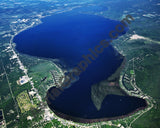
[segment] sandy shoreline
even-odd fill
[[[93,123],[107,121],[115,120],[120,119],[131,116],[132,115],[139,111],[144,109],[148,107],[148,104],[146,100],[144,98],[146,105],[147,106],[138,108],[137,109],[125,115],[114,117],[106,118],[88,119],[80,118],[72,116],[56,111],[53,106],[51,106],[48,104],[50,108],[57,116],[67,120],[69,120],[79,123]],[[125,58],[124,59],[120,66],[117,69],[113,74],[109,77],[111,80],[117,77],[121,77],[120,76],[121,71],[125,68],[126,60],[127,59],[123,56],[121,56]],[[119,82],[118,85],[121,89],[126,95],[127,96],[133,97],[141,99],[143,99],[135,96],[133,96],[129,95],[128,93],[119,86]],[[118,52],[116,49],[115,50]]]
[[[137,109],[134,111],[128,114],[121,116],[109,118],[93,119],[86,119],[74,117],[58,112],[54,110],[53,111],[56,115],[65,119],[70,120],[77,122],[84,123],[91,123],[105,121],[120,119],[126,117],[127,117],[137,112],[137,111],[145,109],[148,105],[149,104],[145,103],[147,104],[146,107],[142,107]],[[36,26],[34,22],[31,24],[31,25],[21,30],[14,35],[11,36],[10,45],[11,48],[15,50],[13,51],[16,51],[17,52],[13,46],[11,45],[14,43],[13,40],[15,36],[24,31],[28,29]],[[125,61],[124,63],[121,68],[121,66],[115,71],[119,70],[123,70],[121,69],[125,68]],[[63,72],[61,68],[60,68],[54,63],[57,69],[58,68],[60,72],[61,70],[62,75],[63,73]],[[46,59],[50,60],[50,59],[46,58],[42,58],[42,59]],[[41,21],[39,24],[36,25],[38,25],[42,23]],[[31,57],[35,57],[37,56],[33,56]],[[119,53],[116,49],[115,50]],[[36,57],[39,58],[41,57]],[[51,61],[52,60],[54,59],[51,59]],[[123,88],[122,90],[124,91]]]

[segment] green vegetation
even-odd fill
[[[133,75],[134,75],[134,70],[130,70],[130,74]]]
[[[129,0],[125,1],[121,0],[93,1],[85,1],[86,5],[97,5],[106,9],[97,11],[85,11],[85,13],[98,15],[117,20],[122,20],[122,17],[131,14],[136,20],[129,26],[130,30],[125,35],[114,41],[113,46],[126,57],[126,64],[123,72],[125,75],[125,79],[124,83],[126,88],[129,90],[135,89],[131,85],[131,80],[135,75],[135,80],[138,87],[146,94],[152,97],[156,102],[151,110],[145,113],[140,118],[135,114],[130,117],[125,118],[108,122],[104,122],[89,124],[85,124],[75,123],[74,126],[67,124],[67,121],[61,122],[56,119],[49,121],[44,121],[43,118],[44,113],[43,109],[38,110],[30,106],[32,106],[26,90],[30,91],[32,87],[30,83],[20,86],[15,82],[25,73],[20,69],[16,59],[10,59],[13,54],[10,50],[4,51],[9,45],[10,37],[2,37],[6,34],[1,34],[5,31],[8,34],[14,35],[15,29],[18,31],[28,25],[30,25],[37,20],[37,15],[42,14],[43,16],[48,15],[51,10],[55,10],[60,7],[65,9],[75,7],[71,0],[66,7],[64,3],[52,6],[54,3],[33,0],[32,3],[23,1],[18,4],[19,8],[13,1],[7,1],[1,0],[1,14],[0,29],[0,99],[0,109],[3,109],[6,122],[8,128],[18,127],[19,128],[41,128],[39,127],[48,128],[55,127],[68,128],[68,127],[72,128],[77,127],[76,124],[83,126],[90,126],[94,128],[100,127],[105,128],[116,128],[119,123],[126,127],[135,119],[136,119],[130,127],[137,128],[159,128],[160,124],[160,85],[159,87],[160,79],[160,45],[154,43],[160,41],[159,8],[156,4],[157,1],[150,1],[142,0],[139,5],[139,0]],[[50,71],[55,70],[60,71],[55,66],[51,60],[47,60],[20,54],[17,54],[28,71],[29,77],[31,77],[40,95],[44,98],[47,90],[54,85]],[[129,41],[129,36],[135,34],[152,39],[152,41],[144,40],[135,40]],[[112,87],[112,86],[103,87],[108,91],[107,94],[112,93],[121,94],[120,89],[116,86]],[[23,23],[13,23],[11,22],[16,21],[19,19],[28,19],[29,22]],[[142,16],[147,13],[155,14],[155,17],[148,17]],[[39,103],[35,97],[32,98],[35,105]],[[32,120],[27,120],[28,115],[29,116],[33,117]],[[26,109],[23,104],[28,104]],[[10,86],[13,93],[13,96],[10,90]],[[133,60],[134,62],[134,71],[133,68]],[[36,106],[44,108],[44,106]],[[45,99],[42,100],[45,104]],[[17,117],[19,114],[20,118]]]
[[[27,91],[25,91],[21,93],[17,96],[17,99],[16,97],[19,106],[21,110],[21,113],[23,113],[30,110],[32,108],[36,108],[36,105],[32,104],[28,95]]]

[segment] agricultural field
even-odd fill
[[[18,103],[19,107],[21,111],[21,113],[23,113],[30,110],[30,109],[35,108],[36,108],[36,105],[32,104],[28,94],[27,91],[23,91],[25,92],[20,93],[17,97],[16,99]]]

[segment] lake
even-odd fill
[[[91,54],[88,50],[90,48],[94,48],[102,39],[110,40],[109,33],[111,30],[115,30],[115,26],[121,22],[112,20],[102,17],[93,15],[83,14],[79,14],[73,11],[70,12],[67,12],[50,16],[43,19],[42,20],[43,23],[39,25],[24,31],[18,34],[13,40],[16,44],[16,50],[21,53],[33,56],[42,57],[46,58],[59,59],[66,67],[68,69],[75,67],[82,59],[83,61],[82,55]],[[118,116],[122,116],[131,113],[137,109],[142,108],[146,106],[145,100],[135,97],[127,96],[111,95],[107,95],[103,101],[100,111],[96,109],[91,98],[91,89],[92,85],[106,79],[110,76],[116,71],[123,61],[123,57],[110,45],[102,54],[100,54],[98,58],[89,65],[85,72],[80,75],[78,80],[73,83],[70,87],[65,89],[60,96],[53,100],[49,97],[48,99],[52,103],[49,107],[54,111],[70,116],[78,118],[89,119],[109,118]],[[125,34],[128,28],[126,28],[125,32],[121,33],[121,35]],[[47,92],[49,93],[54,87]]]

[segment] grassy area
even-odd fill
[[[31,102],[28,94],[27,91],[25,91],[21,93],[17,96],[16,100],[17,99],[18,104],[21,111],[21,113],[23,113],[30,110],[32,108],[36,108],[36,105],[33,105]]]
[[[125,68],[128,68],[126,72],[130,78],[130,74],[131,75],[135,74],[136,78],[136,83],[139,88],[146,94],[150,96],[156,101],[156,105],[149,111],[136,120],[132,125],[133,128],[144,128],[142,127],[148,128],[152,127],[157,128],[159,128],[160,124],[160,116],[159,118],[160,112],[160,85],[159,87],[160,79],[160,47],[158,44],[150,43],[145,44],[144,42],[146,42],[144,40],[140,40],[130,41],[123,42],[123,39],[122,40],[120,39],[122,42],[115,45],[120,49],[123,49],[123,53],[124,53],[127,59],[127,61],[130,61],[129,65]],[[134,58],[134,68],[135,72],[131,69],[133,69],[133,61],[131,61],[130,60]]]
[[[134,75],[134,70],[130,70],[130,74],[133,75]]]
[[[46,76],[46,81],[49,81],[45,83],[48,84],[49,84],[53,82],[53,79],[51,74],[50,71],[55,70],[57,70],[59,73],[59,71],[55,65],[56,64],[54,64],[51,62],[43,62],[45,63],[41,63],[32,67],[31,68],[29,71],[29,75],[32,77],[34,82],[38,85],[42,84],[41,83],[41,79],[42,81]]]

